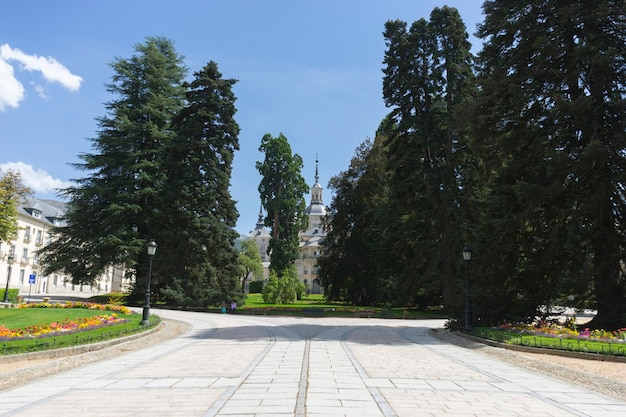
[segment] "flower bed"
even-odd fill
[[[571,319],[562,324],[554,322],[542,321],[530,324],[524,323],[509,323],[498,326],[494,329],[503,331],[516,332],[520,334],[543,336],[548,337],[560,337],[570,339],[579,339],[608,342],[626,343],[626,328],[622,328],[613,332],[602,330],[591,330],[588,328],[579,331]]]
[[[80,302],[51,303],[43,302],[44,303],[21,304],[17,308],[26,308],[31,309],[35,308],[56,309],[80,309],[104,311],[111,312],[111,314],[105,314],[84,318],[78,318],[71,320],[67,319],[61,322],[57,321],[47,324],[28,326],[22,328],[10,329],[0,324],[0,341],[4,341],[30,339],[70,334],[86,331],[122,323],[126,323],[128,320],[118,316],[119,313],[124,315],[132,313],[130,309],[124,306],[117,305]]]
[[[8,329],[0,324],[0,340],[4,341],[9,340],[16,340],[54,336],[62,334],[69,334],[126,322],[128,320],[119,318],[116,313],[108,315],[99,315],[88,318],[82,318],[70,321],[57,322],[53,322],[47,325],[38,325],[17,329]]]
[[[131,314],[131,310],[125,306],[110,304],[103,304],[84,302],[73,302],[70,301],[62,303],[47,303],[49,302],[26,304],[19,304],[17,308],[79,308],[91,310],[110,311],[116,312],[122,314]]]

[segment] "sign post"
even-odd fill
[[[27,303],[30,303],[30,297],[31,293],[32,285],[35,284],[36,276],[34,273],[29,275],[29,292],[28,299]]]

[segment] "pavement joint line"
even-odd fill
[[[536,392],[529,392],[527,394],[541,401],[568,412],[580,417],[588,417],[589,414],[582,412],[576,410],[568,406],[541,395]]]
[[[354,355],[350,349],[346,341],[349,334],[353,332],[357,327],[352,327],[342,334],[340,341],[341,346],[350,361],[364,383],[370,377]],[[398,417],[391,406],[386,399],[376,387],[368,387],[366,383],[366,387],[372,396],[380,410],[385,417]]]
[[[231,398],[238,388],[235,386],[231,386],[226,389],[222,394],[211,406],[203,416],[204,417],[215,417],[228,401]]]
[[[310,342],[310,338],[307,334],[304,351],[301,371],[297,397],[296,400],[295,417],[306,417],[306,406],[305,408],[306,401],[307,389],[309,373],[309,364]]]
[[[429,345],[423,344],[419,344],[413,337],[407,336],[407,331],[411,329],[406,327],[400,331],[399,334],[408,341],[414,344],[418,344],[429,350],[437,355],[443,356],[452,361],[462,365],[476,372],[486,376],[492,380],[499,383],[503,383],[510,382],[506,380],[486,371],[482,370],[478,367],[459,359],[459,358],[442,351],[440,349],[436,349]],[[426,333],[425,335],[416,337],[429,337]],[[435,337],[431,335],[430,337]]]
[[[244,371],[241,376],[236,379],[240,379],[239,384],[228,386],[227,390],[223,393],[220,397],[209,409],[204,415],[203,417],[215,417],[228,402],[235,393],[245,382],[261,361],[263,360],[276,344],[276,338],[273,332],[269,328],[264,326],[262,328],[268,335],[270,339],[270,343],[266,347]]]

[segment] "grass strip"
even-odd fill
[[[613,342],[607,341],[592,340],[584,338],[568,338],[555,336],[531,334],[524,334],[516,332],[506,331],[483,327],[478,327],[469,333],[470,335],[507,344],[539,348],[544,349],[551,349],[575,352],[600,354],[603,355],[626,356],[626,343],[618,341]]]

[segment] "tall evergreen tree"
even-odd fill
[[[306,205],[303,195],[308,192],[308,186],[301,174],[303,165],[302,158],[297,154],[293,154],[287,139],[282,133],[277,137],[273,137],[269,134],[264,135],[259,150],[265,154],[264,162],[256,162],[256,167],[262,177],[259,189],[262,204],[268,214],[265,219],[265,225],[271,228],[271,237],[268,247],[268,252],[271,256],[271,263],[270,268],[279,276],[294,262],[298,255],[299,237],[299,232],[305,230],[308,220],[306,212]]]
[[[480,94],[475,110],[478,134],[472,146],[484,165],[482,207],[489,210],[483,218],[483,229],[492,231],[488,240],[483,231],[482,248],[498,258],[496,275],[485,275],[486,280],[497,283],[509,294],[505,302],[517,306],[522,313],[532,317],[540,306],[549,305],[561,292],[576,290],[577,295],[585,294],[583,281],[593,292],[598,313],[592,325],[610,328],[623,325],[626,318],[626,282],[623,274],[625,201],[624,197],[626,132],[626,2],[622,0],[553,0],[511,1],[489,0],[484,3],[485,20],[477,34],[486,41],[480,56]]]
[[[91,140],[95,152],[79,155],[83,162],[74,165],[76,169],[87,173],[86,177],[75,180],[76,185],[66,188],[62,193],[69,201],[64,226],[57,230],[55,240],[42,250],[42,263],[46,265],[45,274],[61,269],[70,274],[75,283],[92,283],[111,264],[124,264],[131,273],[136,272],[139,288],[144,288],[145,243],[150,239],[159,240],[157,196],[163,176],[159,163],[159,155],[175,135],[171,128],[171,122],[182,106],[184,89],[182,85],[186,72],[181,56],[176,52],[173,43],[168,39],[155,37],[135,46],[135,54],[130,59],[116,58],[111,65],[114,71],[111,83],[107,85],[107,91],[115,97],[106,104],[107,114],[98,120],[100,129],[96,138]],[[161,261],[156,256],[153,277],[156,285],[165,279],[160,270]]]
[[[463,136],[463,106],[470,100],[473,88],[472,58],[466,30],[457,10],[448,6],[434,9],[428,21],[421,19],[413,23],[408,30],[406,23],[398,20],[386,22],[384,34],[387,46],[384,63],[383,95],[387,106],[392,108],[390,119],[395,126],[388,137],[391,197],[389,223],[395,246],[397,289],[403,303],[411,303],[418,292],[443,292],[444,307],[452,308],[457,300],[456,268],[459,263],[456,249],[461,247],[457,211],[462,199],[460,155],[466,140]]]
[[[328,231],[324,246],[324,250],[318,261],[318,273],[325,291],[325,296],[330,300],[347,302],[357,305],[383,305],[392,299],[392,286],[388,272],[388,261],[392,258],[391,249],[385,236],[388,193],[385,150],[383,146],[384,138],[378,135],[374,142],[367,140],[358,147],[351,161],[349,169],[330,179],[329,186],[334,195],[324,226]]]
[[[240,297],[238,252],[233,245],[238,234],[235,229],[238,213],[229,190],[234,152],[239,149],[238,135],[240,129],[234,118],[236,111],[232,87],[237,81],[232,79],[223,79],[216,63],[211,61],[200,71],[194,73],[194,80],[185,85],[186,105],[173,120],[172,129],[177,135],[176,139],[165,144],[160,161],[163,183],[158,196],[159,217],[162,230],[159,244],[162,251],[167,251],[168,261],[162,268],[163,273],[173,281],[165,284],[169,289],[164,294],[183,304],[192,303],[202,305]]]

